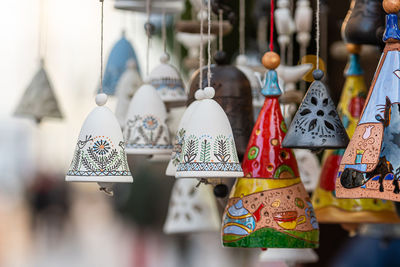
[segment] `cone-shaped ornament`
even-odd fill
[[[373,199],[338,199],[335,195],[335,184],[340,162],[344,153],[344,149],[338,150],[326,150],[323,159],[323,166],[319,184],[312,197],[312,201],[319,223],[386,223],[398,221],[393,202]],[[349,136],[352,136],[356,128],[358,120],[365,102],[366,93],[366,88],[363,76],[363,72],[359,63],[359,57],[360,47],[353,45],[347,45],[350,54],[350,59],[346,73],[346,79],[338,107],[338,111]]]
[[[399,153],[400,149],[397,137],[400,133],[400,114],[399,109],[400,97],[399,93],[400,85],[400,33],[397,23],[397,13],[400,8],[398,4],[393,4],[392,8],[386,6],[385,11],[392,13],[387,16],[387,27],[384,36],[386,45],[378,66],[360,119],[350,142],[343,156],[340,166],[336,183],[336,196],[342,198],[375,198],[400,201],[400,191],[398,182],[400,171]],[[384,8],[387,2],[383,1]]]
[[[299,264],[314,263],[318,261],[318,256],[314,250],[310,248],[306,249],[297,249],[293,248],[289,249],[281,248],[271,248],[260,253],[259,260],[261,262],[286,262],[290,266],[294,266],[295,264]]]
[[[138,90],[131,101],[125,121],[124,134],[126,145],[126,150],[128,154],[139,154],[143,155],[160,154],[168,154],[172,152],[172,146],[168,128],[166,123],[167,115],[166,108],[155,88],[148,84],[143,84]]]
[[[287,134],[282,144],[283,147],[298,148],[317,150],[331,148],[344,148],[348,143],[349,139],[337,113],[336,108],[328,93],[327,89],[322,81],[323,73],[321,70],[314,70],[313,75],[315,80],[310,86],[301,104],[292,121]]]
[[[202,184],[196,187],[198,184],[198,179],[178,179],[175,183],[172,192],[166,221],[164,225],[164,233],[168,234],[191,233],[209,231],[218,231],[220,227],[220,218],[215,199],[213,195],[211,186]]]
[[[39,123],[44,117],[61,118],[63,117],[60,110],[53,87],[50,83],[48,76],[44,68],[43,62],[38,72],[36,73],[28,87],[24,93],[14,113],[17,116],[21,116],[30,117],[34,119]]]
[[[280,90],[277,81],[277,73],[274,69],[279,65],[279,56],[273,52],[267,52],[263,59],[264,66],[270,68],[262,92],[266,96],[265,101],[251,135],[243,163],[245,178],[238,178],[232,190],[223,218],[222,237],[224,246],[233,247],[288,248],[311,248],[318,247],[319,229],[309,197],[300,179],[296,161],[293,151],[287,148],[283,148],[281,144],[287,130],[284,122],[279,103]]]

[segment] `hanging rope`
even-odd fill
[[[99,0],[101,3],[101,41],[100,58],[100,75],[101,79],[100,88],[100,93],[103,93],[103,34],[104,28],[103,30],[104,18],[104,0]]]
[[[204,6],[203,1],[200,1],[201,4],[200,9],[201,18],[200,19],[200,44],[199,63],[199,71],[200,69],[199,77],[199,89],[201,89],[203,88],[202,84],[203,80],[203,54],[204,46],[203,48],[204,35],[203,31],[204,21],[203,10],[204,12]]]
[[[211,85],[211,0],[208,0],[208,8],[207,12],[208,20],[208,65],[207,63],[208,69],[207,73],[208,87],[212,86]]]
[[[270,3],[270,43],[269,45],[270,51],[273,51],[274,47],[273,39],[274,27],[274,0],[271,0]]]
[[[240,5],[239,24],[239,36],[240,40],[239,45],[239,53],[242,55],[246,54],[245,53],[245,0],[240,0]]]
[[[147,43],[146,62],[146,75],[148,78],[149,74],[149,55],[151,36],[151,26],[150,22],[151,6],[151,0],[146,0],[146,12],[147,18],[146,27]]]
[[[320,45],[320,0],[317,0],[316,15],[316,69],[319,69],[319,63]]]
[[[167,48],[166,44],[167,36],[166,25],[166,21],[165,4],[165,0],[163,0],[162,3],[163,4],[162,11],[162,37],[164,53],[167,53]]]
[[[223,10],[221,9],[218,10],[219,14],[219,24],[218,22],[219,30],[219,50],[222,51],[223,51]]]

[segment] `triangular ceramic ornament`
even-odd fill
[[[175,67],[168,63],[169,59],[169,54],[163,54],[160,59],[161,63],[157,67],[153,69],[149,76],[150,80],[150,84],[156,89],[161,98],[167,106],[179,106],[184,105],[187,99],[183,82],[180,75],[178,71]]]
[[[128,154],[140,154],[144,155],[159,154],[168,154],[172,152],[172,146],[169,131],[166,123],[167,115],[166,107],[154,87],[146,83],[140,87],[132,99],[129,106],[127,115],[125,120],[124,133],[126,144],[126,150]]]
[[[400,165],[399,156],[400,148],[397,140],[400,133],[400,93],[400,69],[400,31],[398,27],[396,14],[400,9],[399,5],[393,5],[394,9],[386,6],[385,11],[392,14],[387,15],[384,39],[386,45],[380,60],[361,116],[352,138],[344,154],[339,168],[338,177],[336,181],[336,195],[340,198],[375,198],[400,201],[400,192],[399,183]]]
[[[184,7],[184,0],[151,0],[151,13],[160,13],[164,12],[169,13],[179,13],[183,11]],[[114,6],[117,9],[119,9],[139,12],[146,13],[146,0],[116,0]]]
[[[260,253],[259,260],[261,262],[286,262],[289,266],[293,266],[296,264],[300,264],[313,263],[317,262],[319,258],[317,254],[314,250],[310,248],[306,249],[289,249],[275,248],[271,248]]]
[[[58,104],[54,90],[50,82],[43,63],[41,63],[41,66],[38,72],[36,73],[28,87],[24,93],[14,113],[17,116],[21,116],[30,117],[34,119],[39,123],[44,117],[59,118],[63,117]]]
[[[218,103],[212,99],[216,93],[213,87],[208,87],[203,90],[197,91],[196,96],[198,102],[186,127],[182,152],[176,172],[176,178],[223,178],[221,177],[232,178],[241,177],[243,174],[238,158],[234,139],[231,126],[226,114]]]
[[[103,190],[107,192],[112,191],[110,188],[112,183],[126,182],[131,183],[133,179],[130,172],[125,151],[125,144],[121,130],[116,117],[108,107],[104,106],[107,100],[107,95],[103,94],[97,94],[96,99],[97,106],[87,117],[81,129],[72,161],[66,176],[66,181],[73,182],[98,182]]]
[[[142,79],[140,75],[137,70],[137,64],[134,59],[130,59],[127,63],[126,69],[119,80],[117,84],[116,91],[117,102],[115,112],[115,114],[122,128],[124,126],[126,115],[128,110],[129,104],[133,96],[137,90],[143,83]]]
[[[344,148],[348,144],[349,139],[336,110],[336,108],[328,93],[326,86],[321,80],[324,74],[321,70],[314,70],[313,75],[315,80],[310,86],[301,104],[292,121],[286,136],[282,144],[285,147],[318,150],[330,148]]]
[[[175,182],[172,192],[166,221],[164,225],[164,233],[168,234],[191,233],[209,231],[218,231],[220,228],[220,218],[215,199],[213,195],[211,186],[202,184],[198,187],[198,179],[180,179]]]
[[[279,56],[273,52],[267,52],[263,58],[263,65],[270,69],[267,74],[262,93],[266,96],[265,101],[250,138],[243,164],[244,177],[237,180],[231,192],[223,218],[222,238],[224,246],[233,247],[288,248],[313,248],[318,247],[319,229],[309,197],[301,181],[295,156],[292,150],[282,147],[282,141],[287,130],[281,111],[278,98],[281,94],[277,80],[277,74],[274,69],[279,65]]]

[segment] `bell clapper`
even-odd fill
[[[99,190],[103,192],[107,195],[109,196],[113,196],[114,194],[113,188],[112,188],[114,184],[115,183],[103,182],[99,182],[98,185],[100,186]]]

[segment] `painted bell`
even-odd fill
[[[314,250],[310,248],[302,249],[291,248],[287,249],[279,248],[272,248],[262,251],[259,256],[259,262],[286,262],[290,266],[295,266],[296,264],[300,264],[313,263],[317,262],[319,258],[317,254]]]
[[[150,84],[156,89],[162,100],[168,106],[179,106],[184,105],[187,99],[183,82],[180,75],[178,71],[175,67],[168,63],[169,59],[169,54],[165,54],[160,57],[161,64],[154,69],[152,71],[149,76],[150,80]]]
[[[244,55],[239,55],[236,59],[236,66],[246,77],[249,80],[251,88],[253,100],[252,99],[253,107],[256,108],[260,108],[262,107],[264,102],[264,98],[261,93],[261,86],[255,73],[251,68],[247,66],[247,57]]]
[[[134,59],[130,59],[127,63],[126,69],[119,80],[116,87],[116,92],[115,94],[117,98],[117,102],[115,112],[115,114],[122,128],[125,122],[125,118],[128,111],[129,104],[133,96],[137,90],[143,83],[142,79],[140,75],[137,70],[137,65]]]
[[[24,93],[13,115],[32,118],[39,123],[42,119],[46,117],[53,118],[57,118],[61,119],[63,117],[53,88],[50,82],[42,61],[39,71],[35,75],[27,88]]]
[[[220,228],[220,217],[218,211],[217,204],[213,195],[211,186],[202,184],[196,188],[198,181],[197,179],[178,179],[175,183],[172,192],[166,221],[164,225],[164,233],[168,234],[191,233],[209,231],[218,231]]]
[[[397,13],[400,9],[396,4],[385,8],[388,13],[384,38],[386,45],[380,60],[361,116],[352,138],[342,158],[336,182],[336,195],[340,198],[374,198],[400,201],[400,190],[398,181],[400,172],[399,152],[400,148],[396,140],[400,132],[400,96],[398,92],[400,88],[400,33],[397,22]]]
[[[279,56],[273,52],[268,52],[263,58],[264,66],[270,69],[267,74],[262,93],[266,96],[264,104],[252,132],[243,162],[244,178],[238,178],[231,192],[223,217],[222,238],[224,246],[229,247],[291,248],[313,248],[318,247],[319,229],[310,199],[301,181],[294,152],[287,148],[283,148],[281,144],[287,130],[281,112],[278,98],[281,94],[275,69],[279,63]],[[271,58],[275,61],[271,64]]]
[[[216,91],[214,99],[223,109],[227,115],[232,128],[239,158],[242,159],[246,150],[248,140],[250,136],[254,123],[252,100],[252,89],[249,81],[243,73],[237,68],[231,65],[228,65],[226,54],[222,51],[218,51],[214,58],[217,64],[211,66],[211,85]],[[190,90],[188,98],[188,104],[194,101],[194,95],[198,88],[199,82],[199,70],[193,74],[190,83]],[[207,84],[207,68],[203,68],[203,84]]]
[[[394,206],[392,202],[378,199],[342,199],[336,198],[335,191],[335,187],[336,179],[342,157],[344,153],[344,148],[337,150],[327,150],[324,152],[322,173],[321,174],[319,184],[312,197],[312,201],[319,223],[378,223],[393,222],[398,221]],[[350,57],[346,72],[346,79],[338,107],[338,111],[349,136],[352,136],[356,128],[358,120],[365,103],[365,99],[367,92],[366,86],[363,77],[363,72],[359,63],[359,58],[360,46],[348,44],[347,46],[350,53]]]
[[[292,121],[286,136],[282,144],[283,147],[298,148],[317,150],[331,148],[344,148],[348,143],[349,139],[342,123],[336,110],[336,108],[329,94],[325,85],[321,80],[324,74],[321,70],[314,70],[313,75],[315,80],[310,86],[301,104]]]
[[[111,183],[118,183],[123,182],[132,183],[133,179],[130,172],[125,151],[125,144],[119,123],[113,113],[108,107],[104,106],[107,100],[107,95],[103,94],[97,94],[96,99],[97,105],[87,117],[81,129],[72,161],[66,176],[66,181],[73,182],[99,182],[101,189],[107,192],[113,191],[110,189]]]
[[[103,81],[103,91],[108,95],[115,95],[116,87],[120,78],[126,69],[127,63],[132,58],[136,63],[138,73],[140,73],[140,69],[138,64],[138,60],[132,45],[126,38],[124,33],[121,38],[116,42],[111,51],[109,55],[104,74]]]
[[[197,103],[189,120],[186,126],[182,151],[176,173],[176,178],[234,178],[244,176],[241,168],[237,154],[235,142],[230,123],[227,116],[221,107],[213,98],[215,94],[215,89],[211,87],[207,87],[203,90],[199,90],[196,94]]]
[[[168,154],[172,152],[172,147],[169,130],[166,123],[167,115],[166,107],[154,87],[145,83],[138,90],[132,99],[130,103],[125,121],[124,132],[124,136],[126,143],[126,150],[128,154],[139,154],[143,155],[162,154]]]
[[[184,8],[184,1],[180,0],[151,0],[151,13],[160,13],[164,12],[169,13],[181,13]],[[146,11],[146,0],[116,0],[114,6],[117,10],[118,9],[133,11],[145,13]]]

